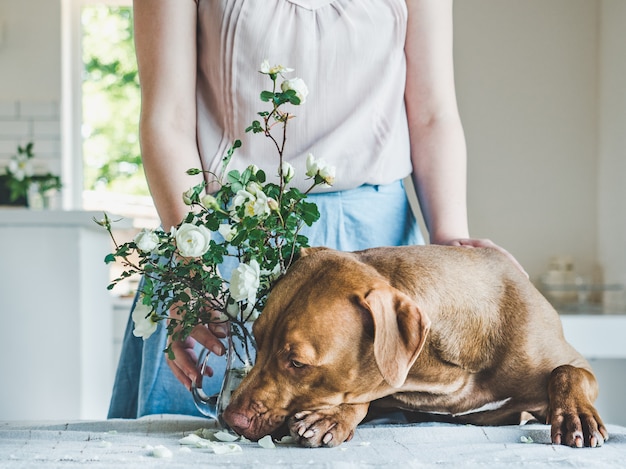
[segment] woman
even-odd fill
[[[307,234],[311,245],[324,245],[346,251],[376,246],[414,244],[422,241],[401,180],[412,174],[431,243],[467,246],[495,246],[490,241],[469,239],[466,203],[466,148],[455,96],[452,51],[452,0],[134,0],[136,49],[142,90],[141,144],[146,177],[164,229],[177,225],[188,211],[180,195],[198,181],[184,174],[187,169],[200,166],[214,172],[231,142],[238,137],[243,141],[229,168],[244,168],[252,163],[265,168],[275,166],[275,153],[266,139],[242,132],[262,109],[258,97],[268,78],[256,72],[263,59],[294,68],[311,90],[306,103],[294,109],[297,118],[290,123],[285,157],[302,177],[308,152],[337,167],[336,184],[327,191],[310,196],[320,209],[321,218]],[[197,327],[188,341],[174,344],[175,360],[167,360],[163,352],[166,339],[163,327],[144,343],[127,332],[109,416],[130,418],[153,413],[196,413],[190,394],[184,390],[199,379],[192,348],[195,340],[221,355],[220,330]]]

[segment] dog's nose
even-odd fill
[[[231,410],[227,408],[223,414],[223,418],[227,425],[238,434],[242,434],[250,427],[251,423],[250,418],[243,414]]]

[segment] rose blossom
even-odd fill
[[[242,205],[245,207],[245,215],[250,217],[255,216],[265,217],[269,215],[271,210],[268,203],[270,200],[257,183],[249,183],[246,190],[239,190],[233,199],[231,213],[231,217],[237,221],[236,213],[236,209]]]
[[[134,237],[134,241],[140,251],[148,253],[154,252],[157,248],[159,243],[159,238],[157,234],[152,230],[148,229],[143,229]]]
[[[157,327],[157,323],[153,319],[152,308],[142,303],[142,297],[140,297],[137,302],[133,311],[132,316],[134,323],[133,335],[137,337],[141,337],[145,340],[149,338],[155,331]]]
[[[247,310],[250,311],[254,305],[256,299],[257,291],[260,285],[260,268],[259,264],[256,260],[252,259],[249,264],[242,263],[232,272],[231,277],[229,290],[232,298],[237,302],[247,300],[248,305]]]
[[[10,171],[15,179],[19,181],[23,181],[27,177],[33,176],[33,170],[32,165],[30,161],[27,156],[21,155],[17,155],[10,159],[8,167]]]
[[[246,205],[246,214],[250,216],[254,216],[267,217],[270,213],[269,198],[261,191],[259,191],[254,198],[248,201]]]
[[[218,228],[218,231],[227,242],[230,242],[236,236],[237,232],[236,228],[229,224],[220,224]]]
[[[309,91],[307,86],[304,81],[300,78],[292,78],[294,79],[284,80],[281,85],[281,90],[284,92],[291,90],[295,91],[296,95],[300,100],[300,104],[304,104]]]
[[[294,69],[286,67],[279,65],[270,66],[268,59],[265,59],[261,64],[260,68],[260,72],[264,74],[273,75],[281,74],[286,73],[292,72]]]
[[[322,159],[316,160],[314,156],[310,152],[307,157],[306,166],[307,170],[306,175],[313,178],[319,175],[327,185],[332,185],[334,181],[335,177],[336,170],[334,166],[330,166]]]
[[[190,223],[183,223],[179,228],[175,230],[175,239],[178,250],[183,257],[199,257],[206,253],[209,248],[211,237],[211,232],[203,225],[198,226]]]

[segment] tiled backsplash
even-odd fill
[[[6,101],[0,100],[0,174],[4,173],[4,169],[11,157],[16,154],[18,145],[24,145],[29,142],[34,142],[33,152],[35,156],[33,163],[37,172],[45,172],[49,171],[55,174],[60,174],[61,168],[61,148],[60,109],[58,101]]]

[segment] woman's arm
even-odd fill
[[[194,0],[134,0],[135,42],[141,88],[140,139],[143,163],[148,184],[164,230],[168,230],[180,223],[189,210],[182,198],[183,192],[202,181],[201,176],[193,177],[186,174],[187,169],[202,167],[196,140],[196,74],[197,60],[196,37],[197,5]],[[189,339],[171,344],[176,358],[167,362],[175,376],[189,389],[193,381],[199,382],[201,378],[195,366],[194,339],[216,353],[223,354],[225,349],[216,336],[224,337],[224,331],[196,325]],[[178,314],[176,308],[172,308],[171,315]]]
[[[195,0],[134,0],[135,42],[141,90],[140,139],[143,163],[148,183],[163,229],[167,230],[180,223],[189,209],[182,201],[182,193],[201,181],[201,176],[193,177],[186,174],[187,169],[200,167],[200,159],[196,141],[196,24],[197,6]]]
[[[413,166],[413,176],[420,204],[432,243],[447,244],[453,239],[469,237],[466,204],[466,145],[456,101],[452,48],[452,0],[407,0],[408,12],[407,34],[405,48],[407,63],[407,79],[405,95],[411,140],[411,155]]]

